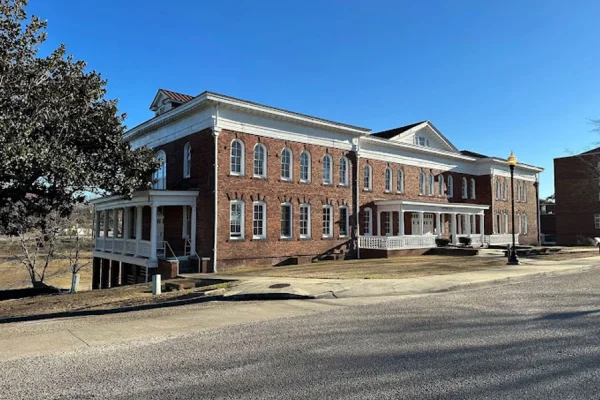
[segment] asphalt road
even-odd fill
[[[309,315],[211,330],[156,341],[89,349],[57,355],[0,362],[0,399],[86,399],[409,399],[524,399],[600,399],[600,326],[600,272],[585,272],[521,283],[467,291],[398,299],[390,302],[343,308]]]

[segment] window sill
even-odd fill
[[[341,235],[337,237],[340,239],[347,239],[350,237],[347,235]]]
[[[320,239],[322,240],[334,240],[336,239],[332,236],[325,236]]]
[[[244,174],[239,174],[229,173],[229,176],[232,177],[243,177],[246,175]]]
[[[309,184],[312,182],[309,180],[301,180],[297,183],[305,184]]]
[[[293,237],[281,237],[280,236],[279,241],[292,241],[293,239]]]
[[[339,184],[336,186],[341,187],[347,187],[350,185],[346,184]]]
[[[306,237],[301,237],[297,240],[311,240],[312,238],[308,236],[304,236]]]
[[[268,178],[265,176],[254,175],[252,178],[252,179],[265,180]]]
[[[294,183],[292,179],[288,179],[280,178],[280,182]]]
[[[323,183],[320,185],[325,186],[332,186],[332,184],[330,183]]]
[[[363,187],[363,192],[372,192],[372,189],[364,189]]]
[[[237,237],[231,237],[227,240],[229,241],[234,242],[246,241],[245,240],[242,236],[241,238]]]
[[[266,237],[262,236],[253,236],[251,240],[253,241],[266,240]]]

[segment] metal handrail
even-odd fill
[[[172,249],[170,245],[167,241],[163,241],[164,246],[165,250],[167,247],[171,253],[173,257],[173,258],[177,258],[177,257]],[[165,252],[165,257],[167,256],[166,253],[166,249]]]
[[[191,241],[190,239],[186,239],[186,241],[184,251],[184,255],[186,256],[188,255],[187,250],[188,243],[191,251]],[[200,257],[194,249],[194,254],[199,260],[200,258]],[[190,250],[189,256],[193,256],[192,255]]]

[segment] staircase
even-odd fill
[[[178,258],[179,262],[179,274],[192,273],[196,273],[200,272],[199,263],[199,261],[197,257],[180,257],[182,258]]]
[[[356,251],[353,247],[352,242],[347,242],[343,244],[334,248],[319,256],[317,260],[338,261],[336,260],[352,259],[356,258]]]

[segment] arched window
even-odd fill
[[[397,174],[397,192],[400,193],[404,193],[404,173],[403,169],[398,169]]]
[[[519,182],[517,182],[517,187],[516,202],[520,202],[521,200],[521,183]]]
[[[430,172],[428,176],[428,184],[429,196],[434,196],[435,192],[434,185],[434,176],[432,172]]]
[[[419,195],[425,195],[426,193],[426,177],[425,172],[421,171],[419,175]]]
[[[288,148],[284,148],[281,153],[281,180],[292,180],[292,151]]]
[[[518,227],[518,234],[521,234],[522,232],[522,218],[521,214],[519,214],[517,215]]]
[[[475,180],[476,179],[472,178],[470,180],[471,199],[475,199],[476,197],[476,185]]]
[[[504,233],[508,233],[509,231],[508,214],[506,213],[504,213]]]
[[[191,145],[187,142],[184,147],[183,168],[183,177],[185,178],[189,178],[191,174]]]
[[[255,145],[254,152],[254,177],[262,178],[266,178],[267,167],[266,158],[267,154],[265,146],[259,143]]]
[[[447,179],[447,196],[448,198],[452,198],[453,196],[454,187],[453,186],[453,178],[450,174]]]
[[[328,185],[332,183],[332,157],[328,154],[326,154],[323,158],[323,183]]]
[[[501,198],[501,183],[499,179],[497,179],[496,182],[496,200],[500,200]]]
[[[369,191],[372,190],[372,169],[370,165],[367,163],[364,167],[364,172],[363,170],[364,178],[363,187],[365,191]]]
[[[439,175],[438,176],[438,186],[439,196],[444,196],[444,178],[442,174],[441,174]]]
[[[499,212],[497,215],[496,213],[496,233],[498,234],[502,233],[501,215]]]
[[[231,148],[230,171],[231,175],[235,175],[240,176],[244,175],[244,146],[242,142],[238,139],[234,139],[231,144]]]
[[[503,200],[507,200],[507,184],[506,180],[503,181],[502,194],[502,198]]]
[[[528,219],[527,214],[524,214],[523,219],[524,217],[524,227],[523,232],[526,236],[528,233]]]
[[[311,178],[311,161],[310,155],[307,151],[303,151],[300,156],[300,181],[303,182],[310,182]]]
[[[468,197],[468,186],[467,179],[468,178],[464,177],[462,179],[462,184],[461,188],[462,196],[463,199],[467,199]]]
[[[372,234],[372,209],[368,207],[364,209],[363,217],[364,225],[363,235],[367,236],[371,236]]]
[[[522,187],[522,196],[521,198],[523,202],[526,202],[527,200],[527,187],[525,182],[523,182]]]
[[[340,158],[339,171],[339,184],[342,186],[347,186],[348,184],[348,159],[344,156]]]
[[[155,159],[161,164],[158,168],[153,174],[153,189],[158,189],[162,190],[166,189],[166,172],[167,167],[166,162],[166,153],[162,150],[156,153]]]
[[[385,192],[391,192],[392,184],[392,171],[389,167],[385,169]]]

